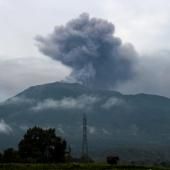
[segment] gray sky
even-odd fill
[[[39,52],[34,39],[35,35],[46,35],[52,32],[56,25],[63,25],[68,21],[79,16],[81,13],[86,12],[90,14],[90,16],[106,19],[114,24],[116,28],[116,36],[119,36],[125,42],[131,42],[139,54],[140,60],[139,64],[136,67],[138,73],[137,77],[116,88],[125,93],[133,93],[144,92],[170,96],[170,79],[168,76],[170,69],[170,32],[170,0],[149,0],[145,1],[137,0],[82,0],[27,0],[0,0],[0,68],[0,99],[1,101],[15,94],[32,85],[50,82],[64,79],[70,72],[70,69],[55,61],[43,55]]]

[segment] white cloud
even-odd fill
[[[103,127],[102,132],[104,135],[111,135],[111,132],[104,128]]]
[[[4,99],[12,96],[28,87],[39,84],[47,83],[48,82],[59,81],[63,79],[69,74],[70,70],[64,66],[57,62],[55,62],[47,57],[37,58],[29,57],[31,58],[21,58],[10,60],[3,59],[5,60],[0,59],[0,99]],[[3,96],[1,96],[2,93]]]
[[[11,1],[13,0],[0,0],[0,23],[1,27],[0,38],[1,54],[9,56],[35,56],[40,55],[34,44],[33,37],[38,34],[48,34],[53,29],[55,25],[60,25],[64,24],[69,20],[76,17],[83,12],[87,12],[96,17],[101,17],[109,20],[116,25],[116,32],[120,37],[126,41],[130,41],[136,46],[139,51],[143,51],[151,49],[160,48],[169,48],[169,22],[170,17],[169,13],[170,9],[170,0],[147,0],[147,2],[136,0],[109,0],[105,1],[89,0],[84,1],[76,0],[67,1],[67,0],[59,1],[61,0],[50,0],[46,1],[38,0],[31,0],[27,1],[19,0]]]
[[[124,103],[122,100],[122,99],[114,97],[109,98],[103,105],[101,105],[102,108],[109,109],[115,106],[116,106],[120,105]]]
[[[139,133],[139,129],[137,125],[136,124],[132,124],[129,128],[129,133],[135,136]]]
[[[10,56],[35,56],[40,55],[36,47],[35,47],[33,38],[38,34],[47,34],[53,29],[55,25],[59,25],[63,24],[67,21],[77,16],[81,13],[86,11],[92,13],[96,14],[100,13],[101,2],[92,1],[88,0],[84,1],[76,0],[69,1],[65,0],[62,1],[58,0],[50,0],[46,1],[38,0],[31,0],[27,1],[19,0],[15,0],[15,2],[12,0],[0,0],[0,23],[1,27],[0,38],[1,36],[0,43],[1,50],[0,54]]]
[[[130,0],[132,1],[126,0],[108,0],[103,6],[104,11],[103,15],[111,21],[116,25],[116,34],[121,37],[125,41],[129,41],[136,47],[139,52],[145,53],[148,51],[154,51],[157,49],[169,49],[170,47],[170,38],[169,29],[170,25],[168,21],[169,21],[170,17],[169,12],[170,14],[170,1],[168,0],[148,0],[147,2],[136,0]]]
[[[87,128],[89,133],[91,134],[95,134],[97,131],[95,127],[93,126],[88,125]]]
[[[35,110],[33,111],[38,111],[46,109],[90,109],[92,106],[94,104],[100,100],[96,97],[94,96],[81,95],[83,96],[76,97],[78,98],[66,97],[60,100],[47,99],[42,102],[39,103],[31,109]]]
[[[2,119],[0,121],[0,133],[6,134],[10,134],[12,132],[12,128]]]
[[[30,128],[26,125],[20,125],[19,128],[23,131],[25,131],[29,129]]]
[[[65,133],[64,129],[62,125],[58,125],[57,130],[60,134],[64,135]]]
[[[4,103],[1,104],[18,104],[27,103],[31,103],[35,101],[32,99],[27,98],[23,97],[13,97],[9,100],[8,100]]]
[[[101,128],[97,129],[96,127],[89,125],[88,124],[87,129],[89,134],[93,135],[98,134],[107,135],[107,136],[112,134],[110,131],[104,128],[100,129]]]

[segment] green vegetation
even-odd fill
[[[61,163],[65,162],[66,146],[66,141],[59,137],[55,135],[55,129],[50,129],[52,128],[47,129],[43,129],[38,127],[36,127],[28,129],[26,133],[19,143],[18,148],[18,150],[14,150],[13,148],[9,148],[4,151],[3,154],[0,154],[0,162],[3,163]]]
[[[58,83],[35,86],[28,89],[14,97],[0,104],[0,117],[4,120],[4,124],[9,125],[13,131],[9,130],[5,133],[13,135],[0,134],[0,149],[3,150],[8,147],[15,147],[25,131],[25,127],[31,127],[38,125],[43,127],[48,125],[50,127],[56,128],[57,134],[63,137],[67,136],[67,142],[71,144],[73,152],[77,155],[81,152],[80,149],[82,140],[81,138],[82,128],[80,128],[80,122],[82,119],[82,114],[86,112],[88,120],[88,125],[92,126],[94,134],[88,134],[89,148],[89,153],[91,153],[101,160],[105,160],[108,154],[117,154],[123,160],[137,162],[142,161],[147,163],[170,162],[170,147],[169,143],[170,121],[170,99],[163,97],[143,94],[133,95],[124,95],[114,91],[101,90],[97,89],[91,89],[78,84]],[[73,101],[73,105],[69,100]],[[42,105],[44,108],[38,107]],[[57,107],[53,106],[55,103]]]
[[[158,167],[140,166],[113,166],[105,164],[1,164],[0,166],[0,170],[170,170],[170,168]]]

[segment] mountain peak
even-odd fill
[[[131,95],[124,95],[116,91],[88,88],[80,84],[76,83],[55,82],[49,84],[34,86],[27,89],[0,105],[0,118],[4,124],[11,129],[9,133],[5,134],[0,132],[0,137],[3,141],[4,147],[15,145],[25,131],[24,129],[37,125],[43,127],[55,127],[59,135],[64,136],[73,147],[73,151],[76,153],[81,149],[82,119],[83,113],[86,113],[88,121],[88,136],[90,143],[90,147],[93,151],[95,156],[108,150],[117,148],[121,146],[120,152],[123,146],[124,147],[128,148],[128,146],[133,147],[133,149],[142,149],[138,146],[143,146],[145,150],[149,150],[151,146],[157,148],[161,153],[161,147],[167,145],[168,147],[170,142],[168,135],[170,130],[169,126],[170,120],[170,99],[160,96],[143,94]],[[13,137],[11,140],[11,135],[8,134],[13,132]],[[97,141],[102,141],[102,146],[101,143]]]

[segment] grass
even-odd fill
[[[139,166],[112,166],[105,164],[0,164],[0,170],[170,170],[170,168],[158,167]]]

